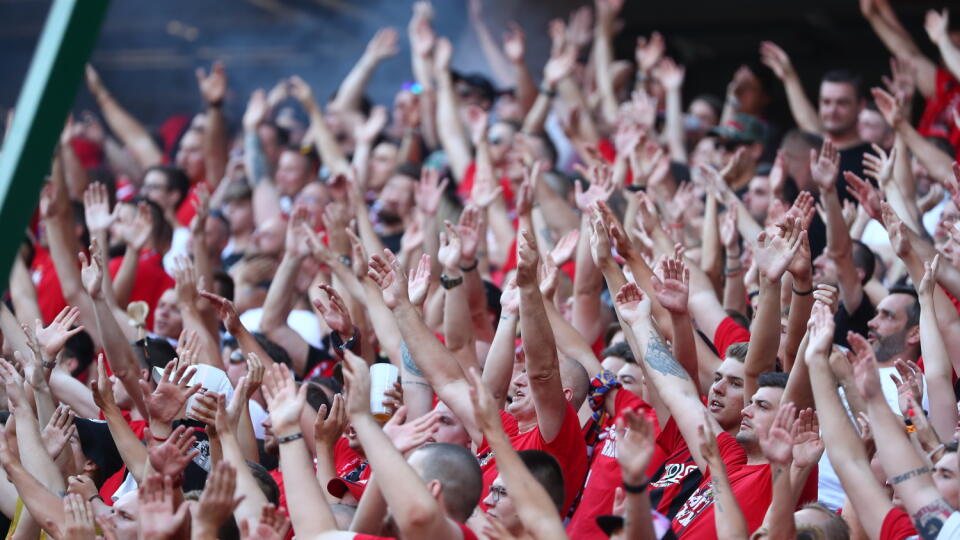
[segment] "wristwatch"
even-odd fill
[[[441,274],[440,279],[441,284],[444,289],[449,290],[455,288],[463,283],[463,277],[450,278],[445,274]]]

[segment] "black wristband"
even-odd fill
[[[461,266],[460,265],[460,270],[463,272],[469,272],[475,270],[478,266],[479,262],[479,258],[475,258],[473,264],[467,267]]]
[[[88,498],[88,502],[91,502],[96,499],[100,499],[103,503],[104,502],[100,494],[98,493]]]
[[[304,434],[301,432],[292,435],[284,436],[286,437],[281,437],[277,439],[278,444],[282,444],[304,438]]]
[[[622,486],[625,492],[633,494],[640,494],[644,493],[649,485],[649,480],[647,480],[638,485],[634,485],[624,482]]]
[[[444,289],[449,290],[455,288],[463,283],[463,275],[455,278],[450,278],[445,274],[441,274],[440,279],[441,285]]]
[[[793,294],[797,295],[798,296],[807,296],[811,294],[814,290],[814,288],[812,288],[806,291],[798,291],[795,287],[791,286]]]
[[[547,85],[542,85],[539,90],[539,93],[543,94],[552,99],[556,97],[557,93],[556,89],[551,89],[546,86]]]

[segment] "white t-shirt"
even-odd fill
[[[288,326],[298,334],[310,345],[319,349],[325,349],[322,342],[323,338],[320,320],[312,311],[295,309],[290,312],[287,321]],[[240,317],[241,323],[251,332],[259,332],[263,312],[263,308],[254,308],[244,312]]]
[[[960,539],[960,512],[954,511],[945,523],[937,537],[937,540],[953,540]]]

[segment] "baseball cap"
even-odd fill
[[[749,143],[760,143],[764,141],[766,137],[766,127],[762,120],[752,115],[744,113],[737,113],[722,125],[710,129],[708,133],[710,134],[732,142]]]

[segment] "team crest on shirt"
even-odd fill
[[[674,519],[681,527],[685,528],[702,512],[714,502],[714,495],[712,482],[705,482],[691,495],[678,512]]]
[[[487,465],[495,456],[493,450],[489,450],[489,451],[478,457],[479,464],[481,468]]]
[[[689,474],[698,470],[696,463],[670,463],[664,465],[664,474],[656,481],[650,485],[655,488],[663,488],[681,483]]]

